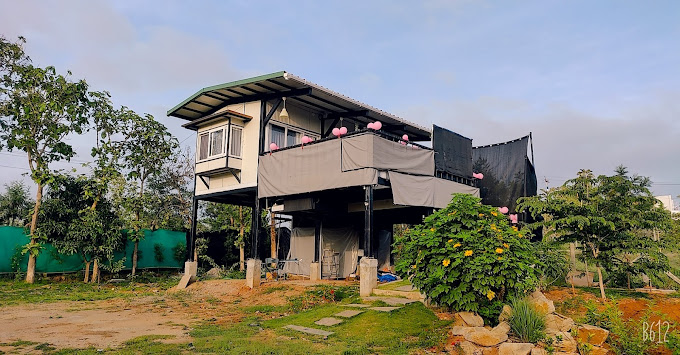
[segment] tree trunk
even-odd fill
[[[92,262],[85,259],[84,261],[85,263],[85,270],[84,283],[89,283],[90,269],[90,263]]]
[[[604,282],[601,270],[601,266],[597,265],[597,269],[599,282],[599,286],[602,300],[606,300],[606,297],[604,289]]]
[[[240,271],[245,271],[245,262],[244,239],[244,228],[243,211],[243,207],[239,205],[239,223],[240,227],[239,236],[239,267]]]
[[[43,185],[40,183],[37,184],[36,200],[31,220],[30,229],[30,235],[31,239],[30,243],[33,244],[37,242],[37,238],[35,238],[35,234],[37,227],[38,214],[40,209],[43,191]],[[35,272],[36,260],[37,256],[29,252],[29,257],[27,269],[26,282],[29,283],[33,283],[35,278]]]
[[[136,272],[138,255],[138,246],[139,242],[137,241],[134,242],[134,247],[132,259],[132,267],[131,276],[133,276],[134,277]]]
[[[573,241],[569,246],[570,250],[570,261],[572,265],[572,270],[576,270],[576,245]]]
[[[98,283],[99,281],[99,268],[98,259],[96,258],[94,258],[93,269],[92,274],[92,278],[91,282],[94,283]]]
[[[587,260],[584,260],[585,266],[585,273],[588,287],[592,287],[591,280],[590,282],[589,270]]]

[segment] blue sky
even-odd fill
[[[619,163],[628,166],[633,173],[652,177],[655,194],[680,196],[680,1],[440,1],[112,1],[0,1],[0,33],[10,38],[23,34],[28,40],[27,51],[38,65],[55,65],[60,71],[71,70],[77,78],[86,78],[94,88],[110,90],[116,102],[153,115],[168,125],[178,138],[193,146],[191,132],[181,129],[179,119],[165,117],[166,110],[203,87],[282,69],[422,125],[439,124],[472,138],[479,145],[512,139],[533,131],[539,187],[560,184],[582,167],[609,174]],[[19,156],[0,154],[4,166],[26,166]],[[7,168],[0,179],[0,184],[20,177],[22,170]],[[82,150],[82,159],[86,159],[87,139],[75,137],[71,141]]]

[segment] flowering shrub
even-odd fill
[[[415,226],[395,241],[395,251],[398,255],[396,270],[403,277],[410,277],[413,284],[430,299],[437,304],[458,311],[469,311],[476,312],[491,324],[500,313],[504,301],[507,297],[522,294],[533,289],[538,280],[533,266],[537,261],[533,247],[525,231],[510,225],[506,216],[500,213],[497,208],[480,204],[480,199],[469,195],[455,194],[450,205],[425,218],[423,224]]]

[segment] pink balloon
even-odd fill
[[[344,127],[340,127],[339,131],[341,135],[343,135],[347,134],[347,128],[343,126]]]
[[[276,143],[272,142],[269,147],[270,147],[270,150],[278,150],[279,148]]]
[[[405,133],[402,137],[402,138],[404,141],[408,141],[409,139],[408,135],[406,134]]]
[[[301,139],[301,142],[304,144],[310,143],[312,140],[311,138],[307,136],[303,136]]]
[[[374,123],[371,122],[367,124],[367,128],[370,129],[376,130],[375,129]]]
[[[511,223],[516,224],[518,223],[518,215],[516,214],[510,214],[509,217],[510,217]]]
[[[401,144],[405,146],[407,143],[404,141],[400,141],[400,145]]]
[[[332,133],[333,135],[337,137],[338,136],[340,135],[340,130],[337,128],[333,128]]]
[[[505,207],[500,207],[499,210],[502,214],[507,214],[509,210],[508,207],[507,207],[503,206]]]
[[[484,178],[484,175],[481,173],[473,173],[473,178],[479,179],[480,180]]]
[[[380,130],[382,127],[382,123],[379,121],[375,121],[373,125],[375,130]]]

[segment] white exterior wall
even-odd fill
[[[257,173],[259,146],[260,110],[260,101],[242,104],[238,104],[228,106],[224,109],[241,113],[253,117],[252,121],[245,122],[232,118],[232,123],[243,127],[241,169],[241,182],[240,184],[230,172],[217,174],[204,178],[209,182],[210,188],[207,188],[203,183],[200,178],[196,178],[196,196],[200,195],[248,187],[256,186],[257,182]],[[214,121],[209,123],[204,126],[199,127],[197,137],[197,148],[198,146],[198,138],[202,132],[228,124],[227,118],[222,120]],[[237,158],[230,157],[230,166],[234,166],[238,162],[231,162]],[[209,162],[204,163],[197,163],[197,171],[202,170],[198,167]]]

